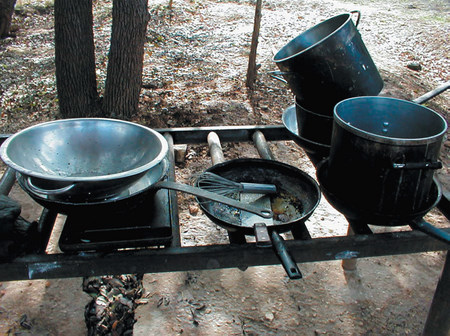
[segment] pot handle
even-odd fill
[[[409,163],[393,163],[393,165],[392,165],[394,169],[407,169],[405,170],[414,169],[441,169],[443,166],[441,162],[437,161],[435,162],[429,162]]]
[[[301,279],[302,275],[296,263],[284,243],[284,240],[279,233],[274,230],[271,233],[271,237],[273,245],[280,260],[286,272],[290,279]]]
[[[270,71],[268,72],[271,77],[280,81],[286,84],[289,83],[283,78],[279,76],[283,75],[288,75],[292,73],[290,72],[274,71]]]
[[[361,16],[361,12],[358,10],[353,10],[355,11],[350,11],[350,14],[357,14],[356,22],[355,23],[355,27],[357,27],[360,21]]]
[[[425,233],[435,238],[448,244],[450,244],[450,234],[445,231],[438,228],[429,223],[422,219],[420,219],[412,222],[410,225],[413,229],[416,229]]]
[[[31,178],[30,176],[23,180],[25,181],[27,188],[31,191],[38,194],[49,195],[56,195],[61,194],[70,190],[75,186],[75,182],[65,187],[60,188],[56,189],[44,189],[36,186],[32,183]]]

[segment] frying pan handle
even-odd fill
[[[414,229],[416,229],[421,231],[435,238],[448,244],[450,244],[450,234],[445,231],[438,228],[434,226],[422,219],[419,220],[416,220],[412,222],[413,223],[409,225]]]
[[[302,275],[296,263],[286,247],[284,243],[284,239],[279,235],[279,233],[274,230],[271,233],[272,242],[277,254],[280,259],[283,266],[290,279],[301,279]]]
[[[268,247],[272,246],[270,235],[269,235],[267,227],[265,223],[255,223],[254,226],[254,230],[256,241],[256,245],[259,247]]]
[[[30,176],[23,180],[25,182],[28,189],[33,192],[38,194],[49,195],[56,195],[64,193],[72,189],[75,185],[75,183],[73,183],[67,186],[61,188],[55,189],[44,189],[33,184]]]
[[[353,10],[355,11],[350,11],[350,14],[356,14],[357,16],[355,24],[355,27],[357,27],[360,21],[361,16],[361,12],[358,10]]]
[[[441,162],[437,161],[435,162],[428,162],[408,163],[393,163],[393,168],[396,169],[441,169],[443,166]]]

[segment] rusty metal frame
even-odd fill
[[[149,273],[234,268],[244,269],[248,267],[279,264],[279,260],[271,250],[258,248],[255,243],[245,243],[245,237],[236,237],[230,234],[230,244],[186,247],[181,246],[178,218],[178,210],[174,191],[171,195],[172,203],[173,240],[171,247],[105,252],[89,252],[50,254],[44,252],[50,236],[57,214],[45,208],[38,222],[37,250],[30,254],[0,262],[0,281],[5,281],[76,277],[95,275],[134,273]],[[311,239],[306,227],[294,233],[295,239],[286,241],[286,245],[298,263],[338,260],[351,261],[361,258],[406,254],[434,251],[445,251],[449,249],[448,245],[417,231],[408,231],[372,234],[369,230],[363,234]],[[232,126],[158,129],[168,140],[170,148],[170,160],[174,166],[173,144],[193,144],[210,143],[216,141],[230,142],[254,142],[262,157],[271,157],[266,141],[278,141],[291,140],[288,131],[280,125],[268,126]],[[449,298],[448,292],[450,275],[449,258],[448,253],[446,261],[433,301],[424,331],[424,335],[447,335],[450,329],[448,316]],[[15,172],[8,168],[0,181],[0,193],[7,195],[15,181]],[[449,200],[445,196],[438,206],[445,215],[449,215]],[[0,142],[4,141],[9,135],[0,135]],[[174,179],[173,166],[169,178]]]

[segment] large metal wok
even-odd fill
[[[206,170],[214,173],[236,182],[242,182],[274,184],[277,188],[277,193],[270,196],[270,203],[273,214],[273,221],[266,226],[267,231],[263,230],[263,235],[269,236],[277,254],[289,276],[293,278],[299,278],[300,271],[293,271],[297,266],[283,244],[283,240],[279,234],[290,230],[295,226],[303,224],[311,215],[319,203],[321,193],[318,185],[310,176],[298,169],[283,163],[276,161],[260,159],[237,159],[224,162],[213,166]],[[267,241],[264,237],[260,238],[261,229],[265,229],[263,225],[257,225],[259,220],[248,222],[244,221],[240,210],[198,197],[199,204],[206,215],[215,223],[231,232],[237,232],[247,235],[255,235],[257,241]],[[261,224],[268,223],[261,218]]]
[[[134,123],[113,119],[91,118],[80,118],[52,121],[36,125],[23,130],[13,135],[4,142],[0,149],[0,156],[6,164],[21,174],[31,190],[41,195],[47,195],[58,201],[89,201],[107,198],[117,195],[128,188],[152,169],[161,170],[160,166],[168,151],[167,142],[162,135],[151,129]]]

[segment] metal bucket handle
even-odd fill
[[[280,81],[285,84],[289,83],[283,78],[279,76],[286,75],[290,75],[294,73],[292,72],[274,71],[269,71],[268,73],[271,77]]]
[[[56,195],[64,193],[72,189],[77,184],[73,183],[64,187],[56,189],[44,189],[37,186],[32,183],[31,177],[27,177],[24,181],[25,182],[28,189],[35,193],[43,195]]]
[[[353,10],[355,11],[350,11],[350,14],[356,14],[357,18],[356,16],[355,26],[356,28],[359,24],[361,16],[361,12],[358,10]]]
[[[420,162],[400,163],[393,163],[392,166],[395,169],[402,169],[406,170],[417,169],[441,169],[443,166],[441,162],[437,161],[435,162]]]

